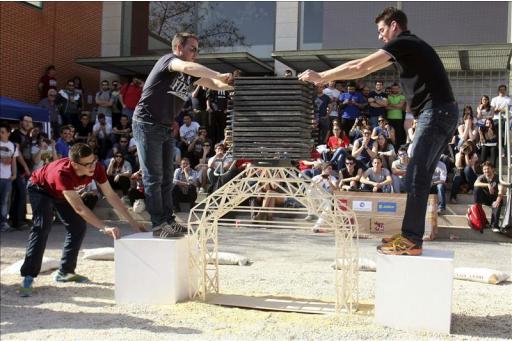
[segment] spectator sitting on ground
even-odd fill
[[[191,207],[195,206],[197,195],[198,173],[193,169],[191,167],[189,159],[185,157],[181,161],[181,167],[176,169],[174,173],[173,182],[174,186],[172,192],[173,198],[174,210],[180,212],[180,207],[179,203],[183,202],[185,203],[189,203]]]
[[[327,144],[328,150],[322,153],[322,158],[324,162],[331,162],[339,171],[343,166],[345,157],[348,155],[346,148],[348,148],[350,143],[349,139],[344,132],[340,127],[334,126],[333,129],[333,135],[329,137]]]
[[[458,127],[459,139],[459,146],[465,142],[470,141],[474,143],[478,143],[479,136],[477,127],[474,123],[473,117],[472,110],[470,106],[466,106],[464,109],[464,114],[463,123]]]
[[[495,173],[493,164],[487,161],[482,164],[483,170],[483,174],[478,177],[474,184],[474,202],[477,204],[491,206],[492,208],[492,214],[490,224],[490,226],[494,232],[500,232],[499,220],[502,206],[503,206],[503,197],[505,194],[505,187],[500,184],[498,177]]]
[[[320,159],[321,155],[314,146],[311,151],[310,158],[309,160],[299,160],[299,165],[298,165],[301,175],[307,176],[308,178],[312,178],[317,175],[321,173],[322,160]]]
[[[97,159],[102,161],[104,160],[99,157],[100,155],[100,150],[98,146],[98,142],[96,137],[93,135],[87,139],[87,145],[90,147]]]
[[[377,153],[378,156],[380,156],[383,162],[383,167],[390,170],[392,163],[396,158],[395,149],[392,143],[382,134],[378,136],[376,145],[374,143],[373,151]]]
[[[478,162],[478,157],[476,153],[476,146],[470,141],[466,141],[460,148],[459,152],[455,156],[455,164],[456,170],[452,182],[452,187],[450,197],[451,203],[456,204],[457,202],[457,196],[461,189],[461,185],[465,184],[469,190],[473,190],[473,185],[477,178]]]
[[[118,143],[119,139],[124,135],[126,135],[131,136],[132,132],[131,126],[127,115],[122,114],[120,118],[120,123],[112,129],[112,135],[113,143]]]
[[[354,145],[352,151],[352,156],[355,157],[361,167],[365,170],[371,165],[372,159],[378,155],[376,151],[374,151],[377,142],[371,139],[371,132],[369,128],[365,128],[363,131],[363,137],[359,138],[360,139],[355,140]]]
[[[208,178],[207,174],[208,168],[208,160],[211,155],[211,150],[212,143],[207,141],[208,142],[203,143],[202,148],[202,157],[198,160],[198,164],[196,165],[195,169],[198,173],[198,179],[199,191],[200,193],[208,191]]]
[[[497,164],[498,159],[497,158],[499,153],[497,144],[498,140],[498,133],[492,118],[489,117],[484,120],[484,125],[479,128],[479,134],[480,138],[481,148],[480,162],[490,161],[493,165]]]
[[[80,196],[82,200],[86,207],[87,207],[92,211],[95,207],[99,199],[99,194],[96,183],[93,179],[93,181],[84,187],[80,188],[77,192]]]
[[[82,112],[80,116],[80,123],[76,128],[76,132],[74,136],[74,138],[75,142],[86,143],[87,139],[93,134],[93,125],[90,121],[90,118],[88,113],[86,112]]]
[[[481,98],[480,103],[477,107],[477,124],[481,126],[485,125],[484,124],[484,121],[488,118],[493,118],[493,114],[490,102],[489,96],[485,95],[484,94]]]
[[[379,116],[378,119],[378,126],[377,126],[373,129],[371,137],[372,139],[377,140],[379,135],[383,135],[388,139],[394,144],[396,143],[395,132],[394,127],[390,126],[386,119],[385,120],[384,116]]]
[[[96,137],[98,141],[98,146],[100,151],[99,156],[100,159],[103,160],[107,157],[107,151],[111,148],[112,144],[111,138],[112,130],[112,126],[107,123],[105,115],[103,113],[99,113],[97,117],[97,121],[93,128],[93,133]]]
[[[406,147],[403,146],[399,148],[398,155],[399,158],[393,162],[391,168],[393,184],[393,193],[406,193],[406,187],[405,182],[406,176],[407,166],[409,162],[409,159]]]
[[[436,193],[438,197],[438,208],[437,210],[438,214],[444,214],[446,209],[446,186],[447,172],[446,165],[442,161],[438,161],[436,168],[433,174],[430,193]]]
[[[33,170],[41,168],[52,161],[59,159],[56,150],[56,146],[55,141],[51,140],[44,134],[40,134],[38,139],[38,143],[32,146],[31,150],[33,166]]]
[[[60,132],[60,137],[57,141],[55,147],[57,154],[58,158],[68,157],[70,146],[71,148],[72,134],[71,129],[69,125],[66,125],[61,127]]]
[[[349,155],[345,160],[345,166],[340,173],[340,177],[338,186],[341,190],[348,191],[355,191],[359,190],[360,186],[360,180],[363,173],[362,168],[358,165],[357,161],[354,157]]]
[[[262,197],[257,197],[254,204],[261,207],[256,214],[252,215],[252,220],[261,221],[273,221],[273,216],[272,212],[267,212],[269,209],[270,211],[275,207],[280,206],[284,206],[285,198],[281,196],[279,197],[274,195],[280,191],[276,183],[268,183],[261,187],[261,191],[266,194]]]
[[[130,202],[130,206],[133,206],[136,200],[145,200],[143,181],[142,179],[143,175],[142,169],[139,169],[138,171],[132,174],[131,179],[133,180],[132,185],[130,188],[128,192],[129,202]]]
[[[312,182],[320,186],[323,192],[333,194],[337,188],[337,179],[333,175],[333,167],[329,162],[323,165],[321,174],[313,177]],[[320,232],[325,220],[325,214],[324,212],[332,209],[332,201],[326,198],[322,200],[322,203],[320,209],[321,213],[315,224],[313,228],[313,232]],[[309,213],[306,219],[307,221],[310,215]]]
[[[208,169],[207,173],[209,184],[209,193],[212,193],[221,187],[230,180],[234,176],[236,172],[233,167],[235,163],[232,157],[226,154],[226,150],[224,145],[221,143],[215,144],[215,155],[208,160]]]
[[[207,137],[207,131],[204,127],[200,127],[197,135],[191,142],[188,147],[187,153],[189,157],[191,163],[191,167],[195,167],[198,164],[199,160],[203,155],[203,144],[207,143],[210,147],[213,143],[212,140]]]
[[[125,160],[123,154],[118,152],[114,156],[110,161],[109,165],[106,172],[109,182],[113,190],[121,190],[123,197],[123,201],[128,201],[127,197],[130,186],[130,180],[132,173],[132,168],[129,162]]]
[[[349,133],[349,136],[352,142],[358,139],[363,137],[363,133],[364,129],[368,129],[371,130],[371,126],[370,126],[368,118],[364,116],[359,116],[356,120]]]
[[[366,191],[390,193],[392,192],[392,180],[391,176],[390,171],[382,166],[382,158],[378,156],[373,158],[372,163],[372,167],[366,170],[362,176],[360,181],[362,185],[361,190]]]
[[[189,146],[192,142],[198,135],[198,133],[200,126],[196,121],[192,121],[192,116],[188,113],[183,114],[183,121],[184,121],[183,125],[179,128],[180,142],[180,148],[182,152],[182,155],[187,153]]]

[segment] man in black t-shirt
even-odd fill
[[[378,127],[378,116],[385,116],[386,112],[386,107],[388,104],[387,95],[384,91],[384,85],[382,80],[377,80],[375,83],[375,90],[370,92],[368,99],[369,109],[369,121],[373,128]]]
[[[172,41],[172,52],[161,57],[156,63],[148,76],[143,88],[141,97],[134,111],[132,127],[133,135],[137,148],[137,153],[143,174],[146,207],[151,217],[153,235],[159,237],[179,237],[186,231],[186,227],[176,223],[173,211],[172,195],[174,148],[175,144],[172,134],[172,125],[190,95],[191,89],[194,85],[216,90],[231,90],[233,77],[230,73],[222,74],[194,62],[199,52],[198,39],[193,33],[176,33]]]
[[[405,255],[422,255],[422,242],[425,226],[425,218],[431,178],[441,154],[456,129],[458,118],[458,108],[444,67],[439,57],[431,46],[410,32],[407,27],[407,18],[404,12],[390,6],[376,17],[379,39],[383,40],[385,44],[380,50],[366,57],[348,62],[333,69],[318,73],[312,70],[307,70],[299,75],[299,79],[318,84],[337,79],[358,79],[394,64],[400,75],[401,86],[405,94],[407,103],[414,114],[419,115],[415,136],[412,146],[412,155],[407,169],[406,182],[408,190],[406,207],[401,236],[383,239],[383,245],[378,247],[379,252],[386,254]]]
[[[498,176],[494,173],[494,167],[492,163],[486,160],[482,165],[483,174],[478,177],[474,184],[474,201],[476,204],[485,205],[492,207],[492,214],[490,226],[494,232],[500,232],[499,223],[499,219],[501,211],[505,189],[499,182]]]

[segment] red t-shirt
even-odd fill
[[[336,149],[340,147],[344,147],[345,148],[349,146],[350,142],[350,141],[346,135],[341,139],[337,138],[339,137],[333,136],[329,137],[327,144],[327,145],[331,150]]]
[[[133,82],[128,84],[123,85],[120,91],[122,98],[123,102],[128,109],[133,110],[134,110],[142,94],[142,88],[136,85]]]
[[[77,176],[72,166],[70,159],[66,157],[52,162],[37,170],[33,173],[30,179],[32,183],[44,188],[52,197],[59,199],[65,199],[62,192],[68,190],[80,190],[94,180],[99,184],[102,184],[108,181],[105,170],[101,162],[97,162],[94,174],[92,177],[86,176]]]
[[[310,165],[305,165],[304,162],[306,160],[299,160],[299,170],[302,171],[307,169],[311,169],[313,167]],[[311,151],[310,158],[312,160],[316,160],[321,157],[321,154],[315,149]]]
[[[45,75],[40,78],[39,83],[43,83],[43,87],[41,91],[40,98],[42,99],[47,97],[49,88],[50,89],[57,89],[57,82],[55,77],[51,77],[47,75]]]

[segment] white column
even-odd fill
[[[122,1],[103,1],[102,21],[101,44],[101,57],[120,56],[121,48],[122,20]],[[118,79],[118,75],[105,71],[100,71],[100,80],[107,79],[107,80]]]
[[[298,43],[299,35],[299,9],[300,3],[296,1],[286,2],[281,1],[276,3],[276,17],[275,40],[275,45],[274,50],[278,51],[297,50],[299,45]],[[290,68],[278,61],[275,61],[275,71],[276,75],[281,76],[283,75],[285,70]]]

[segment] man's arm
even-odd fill
[[[319,73],[311,70],[307,70],[299,75],[299,79],[315,83],[325,83],[332,80],[345,79],[343,80],[362,78],[371,73],[384,68],[392,64],[390,55],[382,49],[366,57],[350,61],[330,70]]]
[[[116,239],[118,239],[120,235],[119,229],[116,227],[107,228],[105,223],[96,216],[83,202],[81,198],[77,192],[73,190],[62,191],[66,200],[71,206],[77,214],[79,214],[88,224],[92,225],[101,230],[101,229],[105,228],[105,232],[104,233],[109,235]]]
[[[232,74],[228,73],[223,74],[219,72],[210,69],[204,66],[197,63],[184,61],[180,59],[176,58],[170,62],[169,67],[169,71],[173,72],[174,71],[184,73],[198,78],[202,78],[215,79],[221,81],[221,83],[227,84],[231,82],[232,78]],[[200,85],[202,84],[198,84],[196,81],[196,84]]]
[[[201,79],[197,80],[194,84],[202,86],[209,89],[216,90],[233,90],[232,86],[222,81],[216,79],[204,78],[199,78]]]
[[[144,232],[146,231],[143,225],[138,223],[131,215],[128,211],[126,207],[122,202],[117,194],[113,190],[108,181],[102,184],[98,183],[98,187],[106,198],[110,205],[125,218],[134,230],[138,232]]]

